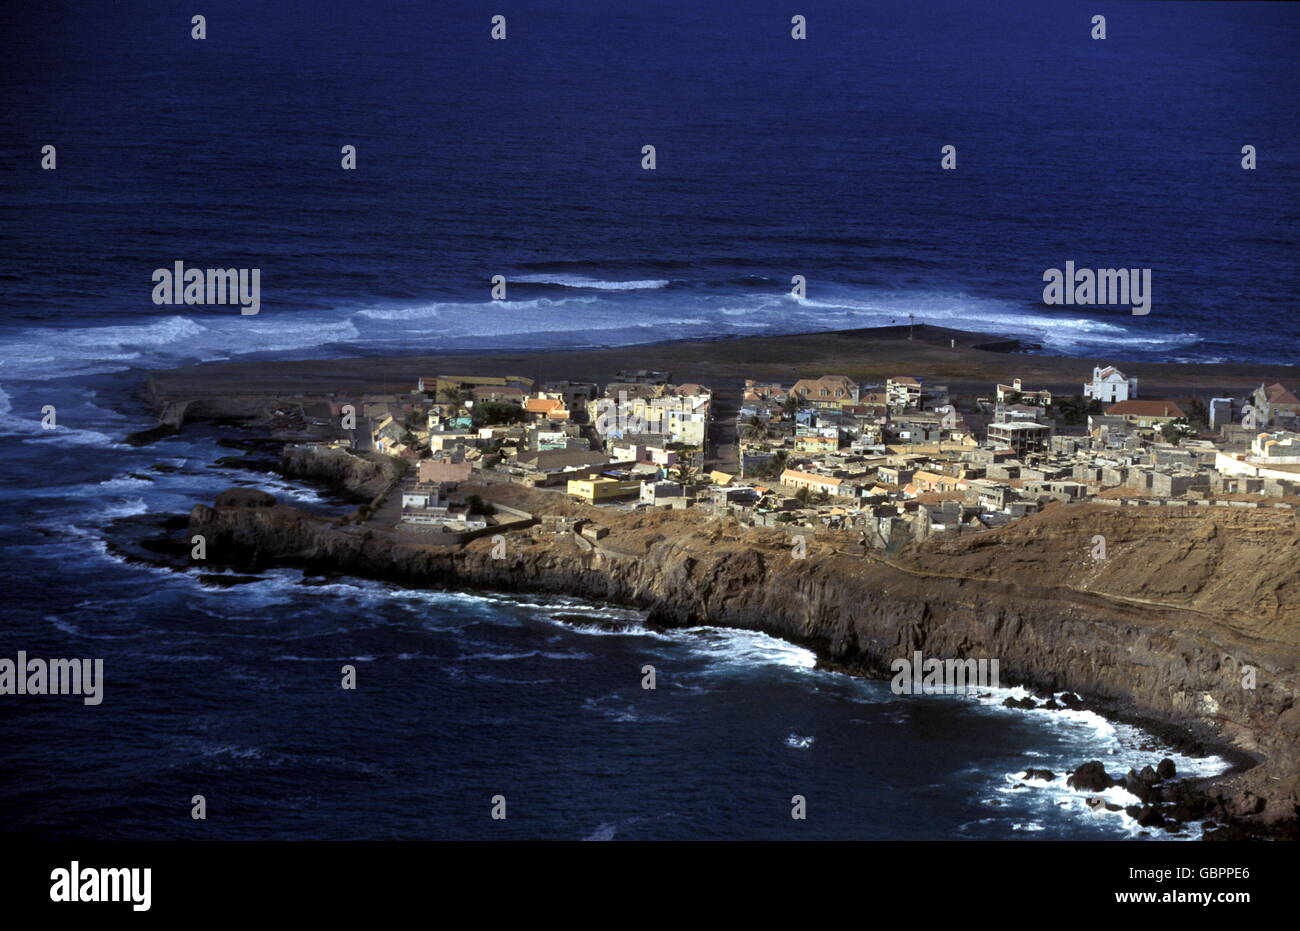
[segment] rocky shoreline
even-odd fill
[[[1138,817],[1154,826],[1213,821],[1212,838],[1296,837],[1300,781],[1300,525],[1292,509],[1159,509],[1058,505],[994,531],[926,542],[893,557],[867,553],[833,533],[808,531],[807,559],[793,559],[787,535],[688,512],[614,512],[516,486],[492,484],[472,491],[518,509],[590,519],[609,533],[598,541],[538,529],[507,535],[506,559],[494,559],[490,538],[459,547],[418,546],[399,540],[362,513],[330,518],[285,507],[244,488],[192,511],[188,531],[207,537],[210,564],[250,569],[283,564],[316,573],[369,576],[411,585],[575,595],[640,609],[653,627],[712,625],[759,630],[814,650],[822,667],[858,676],[890,678],[890,660],[922,650],[927,656],[999,659],[1004,680],[1023,685],[1035,695],[1033,713],[1052,713],[1064,690],[1085,697],[1087,709],[1136,726],[1191,756],[1212,752],[1230,761],[1230,772],[1210,779],[1142,779],[1142,773],[1107,774],[1099,761],[1083,761],[1069,777],[1099,769],[1111,785],[1142,781]],[[234,423],[289,443],[328,438],[329,400],[404,389],[429,371],[524,372],[538,377],[606,379],[621,368],[651,366],[726,388],[749,376],[784,381],[838,370],[869,381],[904,370],[923,371],[961,390],[986,391],[1014,359],[1015,372],[1058,391],[1075,391],[1095,360],[1024,354],[1025,346],[976,334],[920,326],[896,328],[549,352],[199,365],[150,375],[147,398],[160,415],[159,426],[131,440],[146,443],[197,420]],[[392,478],[375,457],[290,446],[280,458],[281,475],[323,484],[350,501],[371,500]],[[1300,369],[1271,366],[1154,364],[1142,367],[1145,387],[1167,397],[1248,390],[1265,377],[1300,377]],[[1093,538],[1105,536],[1109,558],[1099,564],[1090,557]],[[1242,686],[1248,669],[1259,684]]]
[[[313,515],[278,503],[263,492],[237,488],[192,511],[186,532],[204,534],[210,561],[245,572],[277,565],[425,586],[580,596],[643,610],[650,626],[681,627],[707,624],[763,631],[814,650],[822,667],[859,676],[890,678],[889,659],[919,650],[931,656],[997,657],[1005,678],[1037,693],[1036,708],[1050,714],[1062,689],[1087,696],[1086,708],[1145,729],[1166,744],[1196,755],[1214,752],[1234,764],[1226,775],[1201,780],[1145,779],[1141,773],[1109,775],[1099,761],[1082,761],[1071,777],[1087,789],[1140,784],[1142,805],[1129,812],[1145,826],[1178,832],[1184,824],[1209,823],[1206,839],[1297,838],[1297,737],[1294,626],[1285,596],[1296,583],[1285,561],[1298,547],[1294,516],[1237,512],[1187,515],[1184,523],[1097,507],[1057,507],[994,532],[907,552],[895,562],[846,550],[834,535],[818,536],[797,563],[783,535],[684,512],[653,514],[588,509],[612,532],[597,543],[540,529],[509,535],[505,558],[495,558],[490,539],[454,547],[409,546],[378,528]],[[1241,616],[1214,616],[1220,598],[1207,579],[1171,579],[1171,566],[1185,561],[1187,540],[1208,534],[1214,553],[1194,574],[1235,573],[1237,586],[1268,588],[1276,609],[1263,626],[1286,633],[1276,644],[1242,629]],[[1092,534],[1104,532],[1114,554],[1112,579],[1077,579]],[[1274,535],[1283,563],[1258,567],[1267,579],[1243,578],[1236,565],[1252,555],[1259,533]],[[548,504],[572,515],[586,506],[558,499],[520,500],[538,492],[513,486],[484,486],[476,491],[537,509]],[[322,464],[314,477],[346,488],[369,473]],[[1259,688],[1242,690],[1237,676],[1248,665],[1259,670]],[[294,459],[290,468],[297,477],[313,477],[313,464]],[[1143,546],[1147,550],[1141,562],[1123,556]]]

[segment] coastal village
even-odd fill
[[[1294,507],[1300,504],[1300,401],[1290,386],[1265,383],[1243,396],[1170,399],[1143,395],[1138,374],[1105,364],[1074,395],[1058,396],[1013,375],[976,396],[956,396],[921,373],[901,374],[867,385],[833,373],[784,384],[746,379],[737,396],[721,403],[708,385],[675,382],[668,371],[622,371],[610,382],[537,381],[517,375],[435,375],[419,378],[409,392],[329,402],[344,431],[324,445],[399,461],[398,479],[363,513],[368,521],[419,543],[449,545],[534,524],[533,515],[463,493],[463,488],[509,482],[609,509],[690,509],[730,515],[746,526],[849,532],[866,548],[889,553],[937,534],[980,533],[1060,502],[1146,507]],[[601,527],[588,519],[555,529],[600,539]]]
[[[547,378],[519,374],[528,360],[478,361],[422,376],[423,358],[378,380],[361,366],[332,372],[299,394],[163,401],[164,416],[234,416],[275,434],[244,449],[280,448],[279,475],[320,480],[357,503],[344,513],[335,497],[289,507],[261,489],[236,486],[190,512],[186,542],[161,546],[188,568],[194,539],[225,558],[211,584],[240,584],[258,577],[238,574],[277,564],[489,589],[570,595],[635,608],[651,629],[713,625],[753,629],[814,648],[830,668],[886,679],[899,658],[942,657],[959,665],[994,659],[1021,690],[1000,700],[1015,710],[1167,715],[1191,753],[1264,754],[1267,761],[1243,772],[1232,797],[1202,796],[1177,779],[1171,759],[1117,776],[1096,759],[1060,777],[1074,791],[1098,794],[1120,785],[1138,805],[1096,794],[1084,800],[1091,812],[1124,810],[1139,828],[1183,836],[1189,824],[1230,837],[1294,816],[1294,797],[1273,784],[1294,770],[1290,661],[1294,620],[1296,522],[1300,517],[1300,403],[1294,384],[1253,372],[1210,383],[1237,387],[1179,388],[1167,369],[1085,361],[1044,384],[1032,360],[1007,352],[978,366],[947,364],[953,385],[885,360],[840,359],[836,373],[761,359],[720,366],[712,385],[697,381],[705,366],[682,363],[693,378],[676,380],[664,355],[621,359],[600,378],[564,378],[584,367],[546,359]],[[551,619],[625,633],[628,620],[562,612]],[[1209,744],[1221,721],[1253,721],[1244,743]],[[1008,791],[1057,781],[1055,772],[1027,767]]]

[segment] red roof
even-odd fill
[[[1272,404],[1280,406],[1285,406],[1300,405],[1300,398],[1297,397],[1280,383],[1275,383],[1266,388],[1266,396],[1268,401]]]
[[[561,412],[567,415],[567,411],[564,407],[563,401],[557,399],[537,398],[530,398],[524,401],[524,407],[525,411],[534,413],[553,414],[557,412]]]
[[[1185,418],[1185,414],[1175,402],[1167,400],[1127,400],[1110,406],[1105,411],[1106,415],[1124,416]]]

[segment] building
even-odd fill
[[[595,504],[639,495],[641,487],[640,481],[621,480],[608,477],[597,477],[588,479],[568,480],[567,485],[567,493],[588,503]]]
[[[523,403],[524,412],[538,420],[546,420],[567,421],[571,417],[562,400],[555,398],[528,398]]]
[[[805,488],[816,493],[824,492],[831,495],[838,495],[842,494],[844,480],[837,477],[808,473],[792,469],[786,469],[781,476],[780,483],[795,488]]]
[[[904,408],[917,406],[920,401],[922,388],[920,380],[907,376],[900,376],[887,379],[885,392],[888,405],[892,407]]]
[[[908,485],[915,488],[917,493],[934,492],[946,493],[961,490],[966,487],[966,482],[962,479],[929,471],[918,470],[913,475]]]
[[[458,447],[467,448],[477,447],[483,439],[480,433],[459,431],[443,431],[439,432],[431,432],[428,437],[429,449],[433,452],[454,450]]]
[[[1264,465],[1287,464],[1300,464],[1300,434],[1283,431],[1276,431],[1269,433],[1260,433],[1253,440],[1251,446],[1252,457],[1261,460]]]
[[[403,509],[412,508],[428,509],[442,506],[446,503],[441,499],[439,486],[435,484],[417,484],[402,493],[401,505]]]
[[[665,385],[671,380],[671,374],[665,371],[640,369],[638,370],[627,370],[616,373],[615,381],[633,384]]]
[[[1117,416],[1136,426],[1145,428],[1154,427],[1180,419],[1185,419],[1186,415],[1176,403],[1166,400],[1127,400],[1108,407],[1105,411],[1106,416]]]
[[[987,429],[987,438],[990,443],[998,446],[1012,449],[1017,456],[1022,456],[1027,453],[1045,451],[1049,442],[1052,430],[1050,426],[1032,421],[1015,421],[990,424]]]
[[[470,389],[471,399],[476,402],[484,401],[501,402],[510,402],[518,404],[522,404],[526,396],[524,390],[513,385],[479,385]]]
[[[843,375],[824,375],[817,379],[799,379],[790,390],[790,394],[797,397],[806,404],[817,407],[841,407],[847,404],[856,404],[859,397],[859,386]]]
[[[1207,410],[1209,426],[1212,430],[1216,430],[1233,421],[1234,399],[1230,397],[1219,397],[1210,399]]]
[[[570,409],[582,407],[600,395],[597,386],[593,383],[560,380],[543,383],[534,396],[538,398],[544,398],[561,400],[565,408]]]
[[[391,415],[387,415],[373,424],[371,440],[373,448],[377,451],[392,456],[399,456],[409,449],[406,441],[408,432],[405,426],[395,421]]]
[[[627,462],[650,465],[665,469],[675,467],[681,460],[681,456],[676,452],[661,446],[632,443],[634,444],[611,444],[611,454],[614,461]]]
[[[968,482],[968,497],[973,497],[975,504],[984,509],[996,511],[1001,511],[1014,499],[1011,487],[1005,483],[981,479],[976,479]]]
[[[834,453],[839,447],[838,434],[829,436],[817,434],[797,436],[794,441],[796,451],[818,454]]]
[[[421,460],[418,464],[417,480],[420,484],[433,483],[454,483],[468,481],[471,475],[472,467],[469,462],[455,462],[443,460]]]
[[[1300,416],[1300,398],[1279,383],[1268,385],[1262,385],[1253,392],[1252,403],[1256,413],[1256,425],[1261,428],[1272,426],[1283,420],[1293,420]]]
[[[1010,386],[1001,384],[996,385],[996,400],[1003,403],[1014,404],[1035,405],[1045,407],[1050,406],[1052,398],[1049,390],[1030,391],[1023,388],[1021,379],[1015,378]]]
[[[1094,367],[1092,381],[1083,385],[1083,396],[1104,403],[1115,403],[1127,401],[1137,397],[1138,379],[1126,376],[1114,366]]]
[[[745,379],[742,402],[748,405],[779,405],[785,402],[789,394],[785,388],[777,383],[761,383],[751,379]]]
[[[566,469],[602,465],[609,461],[608,454],[600,451],[569,449],[558,450],[547,451],[531,451],[521,452],[517,458],[517,463],[536,472],[558,472]]]
[[[640,502],[659,507],[674,507],[681,508],[687,506],[688,500],[684,487],[680,483],[669,481],[645,482],[640,486],[639,495]]]
[[[472,391],[475,387],[486,386],[503,387],[509,385],[526,390],[532,388],[533,379],[516,376],[473,376],[439,375],[430,377],[420,377],[417,382],[417,390],[433,394],[440,399],[455,391]]]

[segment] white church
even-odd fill
[[[1094,367],[1092,381],[1083,385],[1083,396],[1105,403],[1117,403],[1137,398],[1137,377],[1127,377],[1114,366]]]

